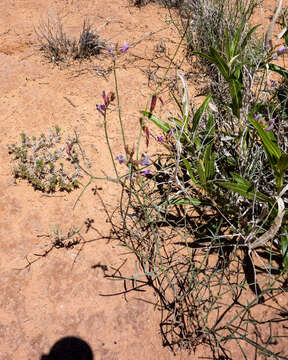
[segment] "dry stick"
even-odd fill
[[[267,231],[254,241],[253,242],[249,241],[248,245],[250,250],[263,246],[265,246],[268,241],[273,239],[276,235],[280,228],[282,224],[282,222],[285,212],[285,206],[282,197],[288,189],[288,183],[283,189],[277,198],[278,209],[278,213],[275,219],[274,218],[274,222],[268,231]],[[256,234],[252,234],[252,238],[254,238]]]
[[[70,99],[65,96],[64,97],[64,98],[69,104],[75,108],[77,107]]]
[[[282,7],[283,0],[279,0],[278,6],[275,12],[271,22],[268,27],[267,31],[265,35],[265,47],[269,47],[272,41],[272,37],[275,25],[278,18],[280,14]]]

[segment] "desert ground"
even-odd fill
[[[65,62],[57,64],[44,56],[40,49],[37,28],[50,17],[61,18],[66,33],[77,38],[84,19],[88,19],[104,41],[122,46],[125,40],[131,48],[117,59],[118,83],[123,120],[128,142],[131,146],[137,141],[139,122],[139,111],[145,107],[156,79],[160,78],[178,44],[180,37],[170,19],[178,14],[154,3],[139,8],[124,0],[76,0],[2,0],[0,4],[0,118],[0,154],[1,158],[0,221],[0,360],[40,360],[61,338],[72,337],[82,339],[90,349],[85,359],[109,360],[140,359],[212,359],[213,355],[203,346],[199,346],[194,354],[181,349],[174,355],[168,347],[163,347],[159,327],[160,313],[151,305],[156,294],[147,286],[140,291],[125,291],[123,281],[112,281],[106,275],[133,276],[135,269],[135,260],[111,233],[107,214],[112,213],[119,203],[120,191],[118,183],[95,179],[72,209],[81,192],[81,188],[68,193],[45,194],[32,188],[27,182],[13,179],[7,145],[19,142],[21,133],[37,136],[58,124],[65,137],[77,133],[91,163],[91,172],[97,177],[113,177],[113,168],[104,135],[103,118],[95,107],[102,102],[102,91],[115,91],[112,69],[112,55],[107,51],[89,59]],[[116,106],[109,111],[108,124],[109,136],[114,155],[124,153]],[[78,244],[50,249],[56,227],[64,235],[72,228],[82,228]],[[167,85],[177,82],[177,71],[190,71],[189,63],[177,58],[168,75]],[[265,12],[257,15],[260,21],[267,21],[276,4],[266,1]],[[192,73],[189,85],[191,96],[202,83],[201,77]],[[158,111],[165,116],[173,107],[168,101],[168,92],[163,91],[163,98],[167,105]],[[282,354],[288,353],[285,339],[277,345]],[[238,349],[230,357],[236,359]],[[87,228],[87,219],[93,225]],[[127,282],[128,289],[132,289],[132,284]],[[90,180],[84,176],[83,184]]]

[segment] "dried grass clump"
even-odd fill
[[[54,19],[50,16],[45,24],[45,22],[41,22],[38,29],[35,29],[40,45],[40,49],[49,60],[56,63],[66,61],[70,59],[76,60],[77,59],[83,59],[98,55],[106,46],[105,41],[100,40],[97,31],[92,29],[91,24],[84,19],[81,32],[78,40],[69,38],[63,29],[63,25],[60,18]]]

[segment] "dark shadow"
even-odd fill
[[[45,356],[45,354],[41,356],[40,360],[92,360],[94,359],[92,351],[89,345],[83,340],[77,337],[64,337],[55,343],[51,349],[49,354]]]
[[[248,250],[245,250],[244,253],[243,263],[242,264],[245,275],[245,277],[250,289],[255,295],[258,299],[259,304],[260,303],[264,303],[264,296],[260,294],[262,292],[260,287],[258,283],[257,283],[255,270],[252,262],[251,258],[248,253]]]

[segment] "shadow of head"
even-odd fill
[[[75,337],[65,337],[56,342],[50,351],[49,355],[42,355],[40,360],[92,360],[94,359],[92,351],[89,345],[84,341],[79,338]]]

